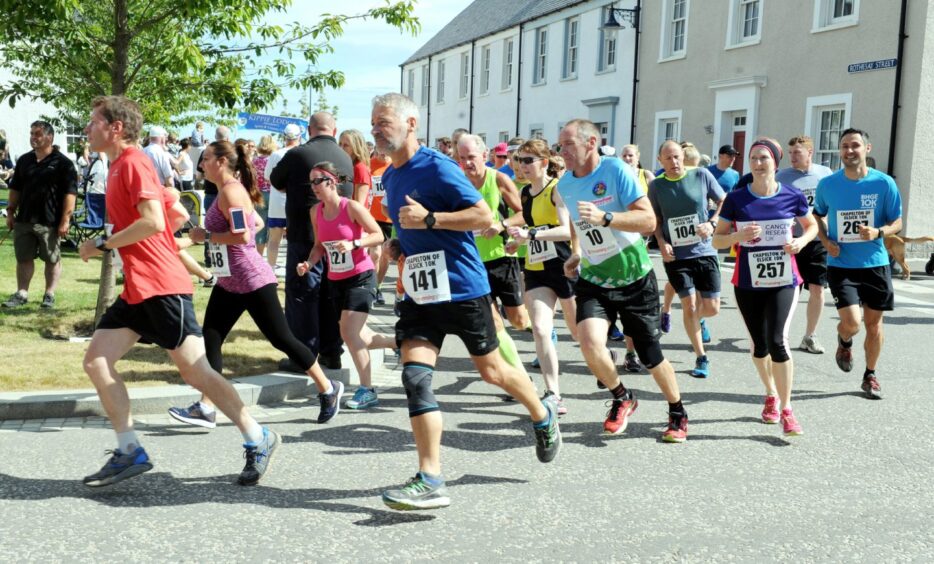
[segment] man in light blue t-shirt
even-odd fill
[[[843,169],[821,180],[817,187],[814,204],[814,215],[818,217],[819,237],[828,252],[828,281],[839,314],[837,364],[845,373],[852,370],[852,337],[858,333],[861,320],[861,305],[867,334],[865,341],[866,367],[861,388],[870,399],[881,399],[881,389],[874,371],[883,342],[882,313],[894,309],[894,295],[888,256],[883,243],[884,236],[897,234],[902,228],[902,206],[899,192],[893,178],[866,165],[866,158],[871,148],[868,134],[862,130],[850,128],[842,132],[839,145]]]
[[[732,145],[727,144],[720,147],[718,158],[718,162],[707,167],[707,169],[714,177],[725,193],[732,191],[738,182],[740,177],[738,171],[732,168],[736,157],[739,153]]]

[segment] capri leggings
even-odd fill
[[[294,336],[289,329],[277,293],[277,284],[272,283],[245,294],[232,293],[218,286],[213,287],[205,313],[203,328],[207,358],[212,368],[219,373],[222,371],[222,360],[221,347],[229,333],[244,311],[248,312],[258,328],[274,347],[283,352],[297,365],[307,371],[317,360],[315,354],[298,340]]]
[[[752,353],[755,358],[770,356],[773,362],[785,362],[789,360],[788,334],[794,310],[798,300],[799,286],[787,286],[782,288],[751,290],[735,287],[735,297],[752,342]]]

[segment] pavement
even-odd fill
[[[886,342],[878,372],[886,399],[869,401],[858,391],[864,356],[857,335],[854,372],[845,375],[834,365],[832,346],[837,318],[829,300],[817,333],[828,354],[793,353],[796,367],[794,406],[806,435],[786,440],[778,427],[759,423],[763,391],[749,359],[748,342],[724,272],[725,301],[720,316],[710,321],[712,376],[704,381],[688,376],[694,360],[676,308],[671,333],[663,338],[663,351],[675,367],[690,420],[689,441],[678,446],[660,443],[667,406],[648,374],[622,375],[640,402],[626,433],[613,437],[599,433],[609,398],[596,384],[559,316],[557,321],[562,391],[570,412],[560,420],[564,445],[556,461],[543,466],[535,458],[531,428],[523,406],[503,401],[502,391],[481,381],[457,338],[445,341],[433,384],[444,415],[442,458],[452,506],[437,511],[395,512],[382,505],[379,492],[402,483],[418,469],[403,389],[389,380],[380,389],[380,407],[364,412],[343,411],[327,425],[315,425],[318,403],[302,393],[254,405],[250,412],[282,435],[283,445],[261,486],[245,489],[232,484],[242,465],[239,432],[224,421],[213,431],[176,424],[164,412],[135,415],[135,427],[156,465],[153,471],[105,491],[84,489],[79,478],[100,468],[114,439],[106,419],[96,416],[34,418],[0,423],[0,534],[0,553],[4,561],[63,560],[85,562],[120,559],[134,562],[190,560],[261,561],[434,561],[857,562],[929,561],[934,551],[934,496],[930,486],[934,455],[926,425],[934,395],[931,384],[934,278],[923,275],[923,261],[914,263],[912,281],[895,280],[897,309],[885,316]],[[521,356],[527,363],[535,354],[530,334],[512,332]],[[791,327],[792,346],[802,339],[806,303],[800,302]],[[398,379],[398,371],[387,361],[385,373]],[[392,320],[388,305],[377,316]],[[540,391],[542,378],[529,368]],[[665,278],[656,258],[656,273]]]

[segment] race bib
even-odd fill
[[[805,197],[808,205],[809,212],[812,212],[816,193],[816,186],[812,186],[801,190]]]
[[[116,272],[123,272],[123,264],[122,257],[117,249],[112,250],[113,254],[113,267]],[[105,226],[105,233],[108,237],[112,236],[113,232],[113,224],[107,223]]]
[[[748,252],[751,283],[755,287],[760,288],[781,287],[791,285],[793,278],[791,263],[791,256],[782,250],[766,250]]]
[[[343,273],[353,270],[354,264],[352,259],[351,252],[342,252],[338,250],[336,241],[330,241],[328,242],[323,242],[328,259],[329,270],[334,273]]]
[[[533,264],[542,263],[549,260],[557,258],[557,250],[553,241],[528,240],[528,250],[526,262]],[[537,228],[537,235],[546,230],[542,228]]]
[[[792,231],[795,221],[794,217],[780,220],[748,221],[737,221],[737,231],[741,230],[748,225],[758,225],[762,230],[759,237],[750,241],[741,243],[741,246],[748,247],[771,246],[771,247],[782,246],[790,242],[792,238]]]
[[[444,251],[433,251],[406,257],[402,276],[405,292],[418,305],[451,301],[451,295]]]
[[[698,223],[696,214],[692,214],[684,216],[671,218],[668,219],[668,228],[672,246],[677,247],[691,245],[699,243],[701,239],[697,232],[697,227]]]
[[[839,211],[836,213],[837,225],[836,234],[838,243],[844,243],[861,242],[865,241],[860,237],[860,228],[863,226],[870,226],[874,225],[874,209],[861,209],[859,210]]]
[[[373,197],[383,197],[385,194],[385,190],[381,182],[381,176],[372,176],[372,184],[371,193]]]
[[[208,249],[206,266],[218,278],[231,276],[227,245],[223,244],[218,244],[210,242],[206,242]]]
[[[591,264],[598,264],[611,257],[615,256],[620,252],[620,248],[610,228],[599,226],[595,226],[583,220],[579,220],[574,222],[579,236],[580,245],[583,254]]]

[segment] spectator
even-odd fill
[[[198,121],[192,131],[191,138],[191,145],[196,148],[202,149],[206,144],[206,139],[204,133],[204,122]]]
[[[272,267],[276,268],[280,244],[286,225],[286,194],[284,190],[269,190],[269,206],[267,211],[268,219],[268,247],[266,251],[267,261]],[[263,174],[265,180],[269,182],[272,171],[287,152],[301,143],[301,130],[296,124],[288,124],[285,128],[283,134],[285,146],[275,151],[270,155]]]
[[[182,139],[179,145],[178,157],[176,163],[176,167],[181,185],[183,191],[190,191],[194,189],[194,165],[188,152],[190,147],[190,139]]]
[[[359,130],[351,129],[341,133],[339,140],[340,147],[350,156],[353,163],[353,192],[352,199],[369,209],[371,203],[370,192],[372,181],[369,165],[369,158],[363,135]]]
[[[12,177],[14,170],[14,165],[10,158],[8,149],[4,148],[0,150],[0,189],[5,189],[9,186],[7,183],[10,177]]]
[[[203,151],[199,158],[196,169],[199,174],[199,178],[203,179],[203,184],[204,196],[202,204],[203,209],[207,210],[216,198],[218,193],[217,186],[208,180],[203,178],[203,171],[201,166],[201,162],[203,158]],[[230,141],[230,130],[225,126],[218,126],[215,131],[215,141]],[[203,124],[199,123],[203,130]]]
[[[268,222],[268,211],[270,200],[270,184],[265,174],[270,155],[278,148],[271,135],[263,135],[260,140],[256,155],[253,159],[253,164],[257,181],[257,186],[263,198],[263,204],[256,207],[264,225],[262,229],[256,233],[255,240],[257,251],[262,257],[264,255],[269,233],[266,223]],[[275,266],[274,261],[271,266]]]
[[[162,186],[174,188],[174,169],[173,160],[171,156],[165,148],[168,134],[164,128],[157,126],[152,126],[149,132],[149,144],[142,150],[152,163],[155,169],[159,180]]]

